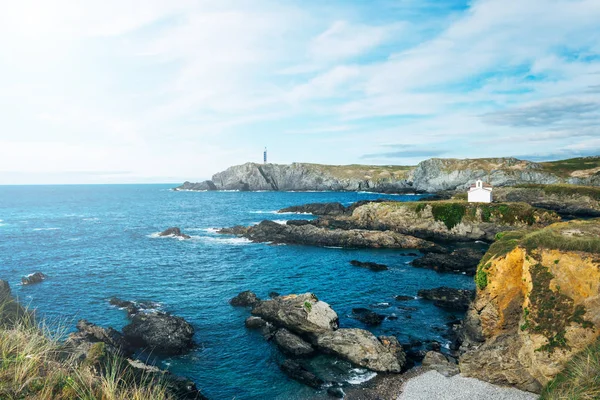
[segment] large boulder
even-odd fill
[[[475,291],[466,289],[457,289],[445,287],[438,287],[440,288],[418,290],[418,296],[424,299],[433,301],[435,306],[451,310],[462,311],[466,311],[475,297]]]
[[[182,233],[180,228],[176,227],[172,227],[167,229],[160,233],[159,232],[159,236],[164,237],[174,237],[184,239],[189,239],[192,237],[188,235],[183,233]]]
[[[450,377],[456,375],[460,372],[457,364],[449,361],[446,356],[441,353],[434,351],[430,351],[426,353],[426,354],[422,362],[422,367],[428,369],[434,370],[447,377]]]
[[[258,316],[279,326],[284,327],[295,333],[313,335],[331,331],[338,328],[339,320],[337,313],[326,303],[320,300],[313,294],[307,293],[299,295],[294,294],[285,296],[280,296],[273,299],[260,302],[253,308],[252,314]]]
[[[131,323],[123,328],[123,333],[127,341],[133,346],[139,348],[147,348],[161,354],[170,355],[174,355],[183,353],[191,348],[193,343],[194,328],[186,321],[183,318],[160,312],[147,314],[141,313],[137,314],[132,318]]]
[[[229,301],[232,306],[245,307],[251,307],[255,305],[261,301],[254,292],[250,291],[243,291]]]
[[[314,348],[307,342],[298,336],[290,332],[287,329],[283,328],[277,331],[274,336],[274,340],[277,345],[282,352],[290,356],[295,357],[300,357],[312,355],[314,352]]]
[[[358,320],[369,326],[376,326],[381,324],[385,320],[385,316],[365,308],[353,308],[352,311],[353,317]]]
[[[45,280],[47,276],[41,272],[38,271],[27,276],[21,278],[21,281],[22,285],[29,285],[33,284],[40,283]]]
[[[403,366],[405,362],[404,353],[396,338],[385,337],[380,340],[371,333],[361,329],[339,329],[320,334],[317,338],[316,345],[323,351],[334,354],[355,364],[378,372],[401,372]]]
[[[479,263],[485,252],[479,249],[467,248],[455,249],[451,254],[427,253],[423,257],[413,260],[411,264],[416,267],[432,269],[439,272],[463,272],[468,275],[474,276]]]

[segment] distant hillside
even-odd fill
[[[254,191],[258,190],[275,191],[367,191],[396,193],[417,192],[436,192],[446,190],[462,190],[478,179],[483,179],[497,186],[511,186],[524,183],[545,184],[555,184],[564,183],[593,186],[600,186],[600,157],[586,157],[558,161],[538,163],[514,158],[458,159],[445,159],[435,158],[426,160],[415,166],[379,166],[353,165],[339,166],[303,163],[294,163],[289,165],[248,163],[231,167],[214,175],[211,180],[197,183],[186,182],[175,190],[231,190]]]

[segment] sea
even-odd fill
[[[14,294],[52,327],[71,332],[80,318],[102,326],[120,329],[128,323],[125,312],[110,305],[108,299],[113,296],[128,300],[157,302],[160,309],[185,318],[194,326],[196,348],[183,356],[150,359],[161,367],[194,380],[209,399],[301,399],[324,398],[326,393],[304,386],[286,377],[277,366],[282,357],[273,344],[243,326],[250,310],[233,307],[227,302],[241,291],[251,290],[264,300],[271,291],[283,294],[312,292],[338,312],[341,327],[356,327],[370,330],[377,335],[396,335],[401,342],[436,340],[448,348],[444,334],[448,320],[461,315],[442,310],[417,297],[418,290],[446,286],[457,288],[474,288],[473,278],[459,274],[443,274],[410,266],[415,250],[350,249],[252,243],[243,238],[216,234],[216,229],[236,225],[251,225],[267,219],[282,223],[292,219],[311,219],[310,215],[276,213],[280,208],[315,202],[340,202],[347,205],[359,200],[387,198],[399,201],[416,201],[420,195],[389,195],[359,192],[186,192],[171,190],[175,185],[80,185],[0,186],[0,278],[9,281]],[[372,379],[375,374],[339,360],[318,356],[310,365],[327,380],[337,380],[351,387]],[[375,328],[367,327],[352,317],[352,308],[366,307],[392,318]],[[21,287],[20,278],[36,271],[42,271],[49,278],[40,284]],[[158,232],[174,225],[193,237],[189,240],[157,236]],[[349,265],[353,259],[389,265],[389,270],[378,272]],[[413,296],[415,300],[395,301],[395,295]]]

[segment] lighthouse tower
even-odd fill
[[[264,164],[267,164],[267,149],[265,146],[264,153]]]

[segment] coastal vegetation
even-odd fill
[[[0,312],[3,323],[0,329],[0,398],[7,399],[74,400],[78,399],[95,400],[123,400],[176,399],[168,391],[164,382],[155,376],[135,371],[125,359],[106,351],[104,343],[98,342],[92,345],[84,360],[80,361],[79,354],[69,351],[62,341],[64,337],[64,330],[51,330],[42,322],[37,322],[29,312],[14,314],[20,307],[10,300],[2,305]]]
[[[565,184],[534,184],[530,183],[528,184],[519,184],[514,186],[515,188],[532,189],[537,189],[542,190],[546,195],[569,196],[586,196],[596,200],[600,200],[600,187]]]
[[[595,169],[600,168],[600,156],[595,156],[593,157],[581,157],[555,161],[539,163],[544,171],[550,172],[558,175],[562,177],[567,177],[578,171],[590,171],[590,173],[597,173],[598,171],[591,172]]]

